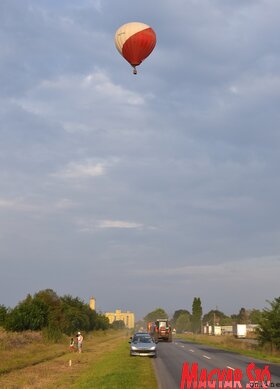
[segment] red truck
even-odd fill
[[[164,340],[162,341],[172,342],[172,332],[170,323],[169,323],[168,319],[158,319],[153,323],[147,323],[149,324],[148,328],[148,332],[154,337],[155,341]]]

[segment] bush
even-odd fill
[[[7,330],[15,331],[34,330],[40,330],[47,325],[48,317],[48,306],[44,303],[36,298],[34,299],[28,296],[27,299],[20,303],[12,310],[6,315],[6,319],[4,325]]]
[[[77,297],[75,298],[69,295],[60,298],[51,288],[37,292],[33,297],[29,295],[13,309],[8,312],[3,306],[0,306],[0,321],[3,316],[2,320],[5,329],[12,331],[37,330],[44,330],[45,338],[52,341],[59,341],[63,333],[68,335],[72,335],[79,330],[85,331],[85,332],[97,329],[109,329],[109,321],[105,316],[97,314],[96,312],[91,310],[88,304],[86,304]]]
[[[0,305],[0,326],[3,326],[5,322],[7,314],[7,309],[4,305]]]
[[[120,330],[125,328],[125,324],[123,320],[117,320],[115,321],[111,324],[111,328],[116,330]]]
[[[266,308],[263,312],[261,318],[259,319],[259,323],[260,327],[257,330],[258,338],[261,344],[265,344],[269,343],[271,347],[272,352],[274,348],[280,351],[280,297],[273,299],[273,302],[268,301],[271,307],[270,309]]]
[[[47,326],[49,327],[44,328],[42,332],[44,339],[45,339],[52,342],[57,343],[61,341],[63,337],[63,334],[59,328],[51,326]]]

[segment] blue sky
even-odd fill
[[[201,297],[204,312],[216,307],[228,314],[235,313],[241,308],[263,308],[268,301],[279,295],[280,246],[279,200],[280,196],[279,173],[280,156],[279,115],[280,97],[279,0],[216,0],[130,1],[82,0],[78,1],[4,0],[0,4],[0,119],[0,257],[2,265],[0,276],[0,303],[13,306],[28,294],[47,288],[53,288],[59,295],[70,294],[86,301],[94,294],[99,310],[110,311],[117,308],[135,311],[138,318],[159,306],[171,314],[178,308],[190,309],[194,296]],[[140,66],[138,75],[134,76],[129,65],[119,54],[114,45],[114,34],[119,26],[132,20],[149,24],[157,33],[157,46],[149,58]]]

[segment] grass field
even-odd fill
[[[142,389],[146,388],[157,389],[157,384],[151,358],[129,357],[128,333],[119,331],[97,332],[85,335],[83,354],[69,353],[69,339],[65,338],[61,343],[53,344],[45,341],[41,333],[32,332],[14,333],[7,333],[0,330],[0,389],[52,389],[56,388],[61,389]],[[229,336],[178,335],[177,338],[211,345],[225,350],[234,351],[257,358],[280,363],[280,352],[271,354],[266,349],[258,349],[256,345],[240,341]],[[71,359],[71,367],[69,362]]]
[[[108,353],[98,361],[92,365],[91,369],[79,379],[73,387],[73,389],[89,389],[93,388],[100,389],[147,389],[157,389],[157,384],[150,358],[130,357],[128,351],[127,340],[120,343],[117,348],[110,353]]]
[[[92,388],[103,389],[110,388],[137,389],[146,388],[153,389],[157,386],[151,360],[147,358],[134,358],[129,356],[128,333],[118,331],[98,332],[85,336],[83,354],[70,353],[68,347],[68,338],[57,344],[51,344],[44,341],[40,333],[27,332],[19,334],[0,332],[0,389],[29,389],[40,388],[49,389],[58,388],[65,389]],[[71,367],[69,362],[71,359]]]
[[[212,336],[206,335],[184,334],[179,334],[175,337],[182,339],[187,340],[198,343],[210,345],[227,351],[232,351],[240,353],[251,357],[268,361],[276,363],[280,363],[280,352],[278,351],[271,352],[270,347],[262,347],[251,343],[247,341],[237,339],[232,336]]]
[[[44,341],[41,333],[28,331],[29,332],[17,333],[18,334],[6,332],[2,330],[0,333],[0,376],[16,369],[20,369],[28,366],[35,365],[41,362],[58,357],[66,353],[67,351],[64,343],[60,344],[51,344]]]

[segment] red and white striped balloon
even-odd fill
[[[140,65],[143,60],[148,57],[153,50],[156,44],[156,35],[153,29],[147,25],[143,23],[137,22],[132,22],[123,25],[116,31],[115,38],[115,44],[117,49],[120,53],[131,65],[134,69],[134,74],[137,74],[136,67]]]

